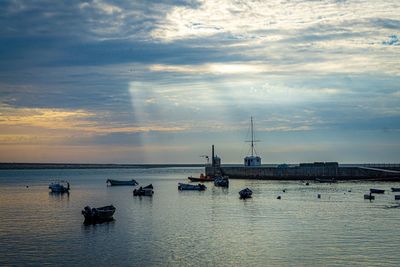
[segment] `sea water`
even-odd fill
[[[177,182],[188,182],[187,177],[199,175],[203,168],[141,168],[135,169],[92,169],[22,170],[0,171],[0,266],[231,266],[400,266],[400,233],[399,228],[400,214],[399,201],[395,201],[389,187],[400,187],[400,183],[390,182],[341,182],[333,184],[322,184],[310,182],[309,186],[300,181],[273,181],[230,179],[230,188],[220,188],[206,182],[207,191],[177,191]],[[85,206],[98,207],[111,204],[116,207],[114,221],[95,225],[85,225],[81,211]],[[105,184],[108,178],[121,180],[136,179],[142,186],[154,184],[154,197],[137,197],[132,194],[133,186],[110,187]],[[71,187],[70,194],[50,194],[47,185],[55,179],[69,180]],[[387,189],[384,195],[377,195],[374,201],[364,200],[363,196],[371,188]],[[246,187],[253,189],[253,199],[240,200],[237,192]]]

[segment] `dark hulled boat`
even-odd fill
[[[380,194],[384,194],[385,190],[379,189],[370,189],[370,193]]]
[[[85,218],[85,222],[99,222],[111,220],[113,219],[113,213],[114,215],[116,208],[112,205],[108,205],[110,206],[106,206],[97,208],[90,208],[90,206],[86,206],[82,211],[82,214]]]
[[[109,178],[106,182],[106,183],[111,185],[112,186],[116,186],[129,185],[133,186],[138,185],[138,182],[135,180],[134,179],[125,181],[110,179]]]

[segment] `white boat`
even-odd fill
[[[65,193],[69,192],[70,188],[70,186],[69,182],[65,181],[55,181],[55,182],[50,183],[48,188],[54,193]]]

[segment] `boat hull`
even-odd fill
[[[133,179],[132,180],[124,181],[108,179],[106,182],[112,186],[133,186],[138,185],[138,182]]]
[[[188,179],[192,182],[210,182],[214,181],[214,178],[204,178],[192,177],[188,177]]]
[[[98,208],[91,208],[87,206],[82,210],[82,214],[84,217],[86,222],[98,222],[112,220],[116,209],[113,205],[108,205],[110,206],[106,206]]]
[[[179,183],[178,186],[178,190],[182,190],[180,191],[187,190],[204,191],[206,188],[206,186],[201,184],[195,185]]]
[[[379,194],[384,194],[385,190],[379,189],[370,189],[370,193]]]

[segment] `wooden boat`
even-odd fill
[[[240,198],[242,199],[251,198],[252,196],[252,190],[248,189],[250,188],[246,188],[240,191],[239,192]]]
[[[400,188],[392,188],[394,187],[391,188],[392,192],[400,192]]]
[[[152,196],[154,193],[152,184],[151,184],[147,186],[146,186],[142,188],[142,187],[133,190],[133,195],[136,196]]]
[[[216,177],[214,180],[214,185],[216,186],[225,187],[229,187],[229,181],[228,177]]]
[[[106,182],[106,183],[111,185],[112,186],[119,186],[126,185],[130,185],[134,186],[139,184],[138,183],[136,180],[132,179],[133,180],[122,181],[118,180],[108,179]]]
[[[338,181],[333,178],[317,178],[314,180],[320,183],[335,183]]]
[[[201,172],[199,179],[198,177],[194,177],[190,176],[187,178],[192,182],[209,182],[214,181],[214,178],[209,176],[206,176],[202,173]]]
[[[85,217],[85,221],[103,221],[110,220],[112,219],[116,209],[113,205],[108,205],[110,206],[106,206],[98,208],[90,208],[90,206],[86,206],[82,211],[83,216]]]
[[[374,197],[371,193],[369,194],[364,194],[364,199],[370,200],[374,200],[375,199],[375,195]]]
[[[48,188],[50,189],[52,193],[68,193],[70,189],[70,185],[69,182],[65,181],[56,181],[51,183]]]
[[[370,193],[380,194],[384,194],[385,190],[379,189],[370,189]]]
[[[178,183],[178,190],[191,190],[204,191],[206,188],[206,186],[202,184],[195,185],[189,184]]]

